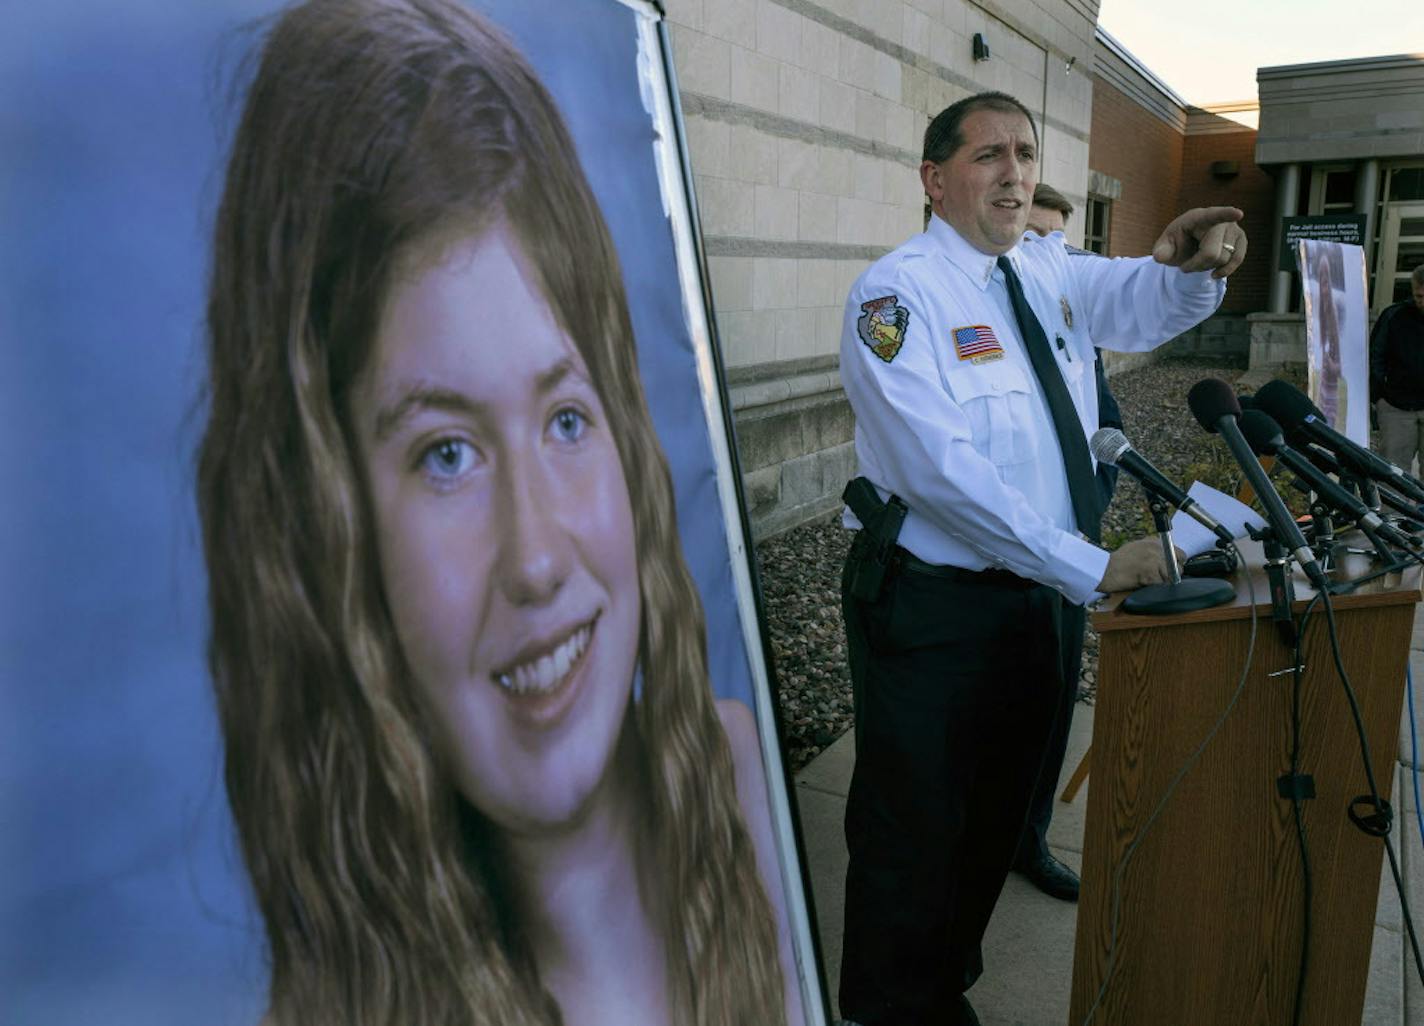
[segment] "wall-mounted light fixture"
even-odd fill
[[[1240,166],[1238,161],[1230,160],[1219,160],[1211,162],[1208,170],[1212,176],[1218,178],[1232,178],[1239,174]]]
[[[989,46],[982,33],[975,33],[972,40],[973,54],[974,61],[986,61],[990,59],[990,51]]]
[[[1076,61],[1076,56],[1070,56],[1065,64],[1065,75],[1070,73]]]

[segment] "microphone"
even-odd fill
[[[1344,468],[1331,452],[1314,443],[1307,440],[1296,439],[1299,452],[1311,461],[1318,469],[1327,474],[1342,475]],[[1255,396],[1247,393],[1238,396],[1243,418],[1252,411],[1258,409]],[[1270,415],[1265,409],[1260,412]]]
[[[1283,545],[1291,552],[1314,585],[1323,591],[1328,585],[1328,581],[1289,511],[1269,480],[1242,434],[1238,422],[1243,412],[1234,391],[1227,382],[1214,378],[1206,378],[1191,387],[1188,394],[1188,404],[1195,418],[1208,432],[1220,434],[1258,497],[1268,522]]]
[[[1198,502],[1162,474],[1151,462],[1134,450],[1121,430],[1110,427],[1102,427],[1092,436],[1089,446],[1093,456],[1098,462],[1116,466],[1133,476],[1145,489],[1193,518],[1229,545],[1234,539],[1230,531],[1203,509]]]
[[[1366,483],[1358,472],[1345,467],[1330,451],[1315,443],[1307,440],[1297,446],[1295,451],[1307,459],[1324,474],[1334,475],[1343,481],[1347,475],[1354,479],[1362,489]],[[1375,489],[1381,502],[1391,508],[1398,515],[1415,522],[1424,521],[1424,509],[1404,496],[1390,489],[1387,483],[1377,483]]]
[[[1293,435],[1298,434],[1322,445],[1334,453],[1341,463],[1356,473],[1375,478],[1418,502],[1424,502],[1424,485],[1400,468],[1331,428],[1320,411],[1299,389],[1280,379],[1266,383],[1256,392],[1254,400],[1256,407],[1268,414]]]
[[[1320,470],[1327,474],[1341,475],[1347,472],[1338,459],[1328,450],[1314,443],[1308,441],[1297,450]]]
[[[1395,515],[1415,523],[1424,522],[1424,509],[1413,503],[1407,498],[1391,490],[1387,486],[1381,485],[1376,488],[1382,504],[1387,505],[1395,511]]]
[[[1260,409],[1245,411],[1240,420],[1240,430],[1255,453],[1273,456],[1309,485],[1325,502],[1346,514],[1368,535],[1376,533],[1398,547],[1411,550],[1413,543],[1404,534],[1386,523],[1362,501],[1320,471],[1312,461],[1286,444],[1279,425]]]

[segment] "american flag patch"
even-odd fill
[[[1001,358],[1004,354],[1002,347],[990,327],[982,325],[957,328],[951,333],[959,359],[979,363]]]

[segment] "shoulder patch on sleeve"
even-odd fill
[[[856,323],[858,337],[878,358],[887,363],[892,362],[903,344],[909,321],[909,311],[898,303],[897,295],[886,295],[860,304],[861,314]]]

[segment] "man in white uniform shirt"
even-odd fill
[[[1191,210],[1168,225],[1150,257],[1111,260],[1065,248],[1062,236],[1023,235],[1037,177],[1038,134],[1028,110],[1007,94],[985,93],[957,102],[937,116],[926,131],[921,177],[933,214],[927,230],[872,265],[855,283],[847,302],[841,351],[842,381],[856,416],[855,446],[864,482],[852,483],[846,525],[859,529],[842,582],[855,705],[856,764],[845,816],[849,853],[840,1006],[845,1019],[868,1026],[978,1023],[963,992],[981,975],[980,941],[1010,866],[1062,686],[1062,610],[1108,592],[1154,583],[1166,577],[1157,538],[1138,539],[1110,554],[1096,544],[1101,509],[1086,438],[1099,425],[1093,349],[1149,350],[1214,312],[1247,247],[1235,208]]]

